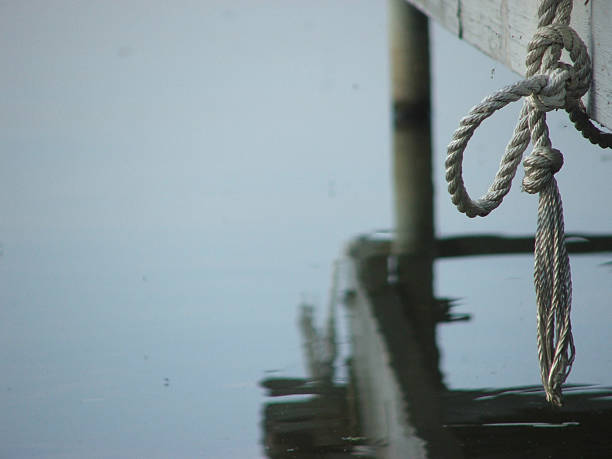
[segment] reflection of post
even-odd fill
[[[396,234],[393,246],[393,254],[404,254],[429,253],[433,245],[433,193],[431,161],[430,116],[429,38],[427,17],[403,0],[389,0],[391,63],[391,80],[393,104],[393,120],[394,124],[393,141],[394,156],[395,226]]]
[[[313,306],[306,304],[301,305],[300,320],[300,327],[304,343],[305,355],[305,359],[310,378],[321,384],[332,384],[334,375],[334,365],[337,353],[335,312],[337,300],[338,280],[339,270],[337,261],[334,265],[330,295],[330,299],[327,324],[323,331],[316,329],[314,321],[314,310]]]

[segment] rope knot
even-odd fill
[[[541,73],[547,77],[547,83],[540,91],[530,97],[532,106],[541,111],[549,111],[554,109],[574,107],[588,90],[591,82],[591,63],[586,46],[574,30],[570,26],[559,24],[554,24],[538,28],[528,46],[528,53],[526,58],[527,76],[532,76]],[[573,65],[561,61],[561,54],[564,49],[568,51]]]
[[[558,67],[543,76],[546,78],[546,84],[542,88],[538,94],[531,95],[528,99],[533,108],[543,112],[546,112],[566,107],[568,103],[572,103],[568,99],[567,89],[572,79],[570,66],[561,62]]]
[[[526,159],[522,162],[525,170],[525,175],[522,183],[524,191],[533,194],[540,192],[550,181],[555,173],[559,171],[563,164],[563,155],[559,150],[548,147],[536,147]]]

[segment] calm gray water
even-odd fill
[[[375,2],[86,2],[61,1],[4,4],[0,17],[3,96],[0,112],[0,458],[261,457],[260,409],[266,398],[256,383],[268,375],[304,376],[300,339],[296,329],[297,304],[308,299],[322,310],[329,296],[332,263],[346,242],[357,233],[392,227],[386,10]],[[436,294],[461,298],[471,313],[490,314],[526,339],[517,341],[516,353],[532,359],[508,372],[494,360],[496,331],[480,338],[491,345],[490,360],[470,363],[475,334],[453,326],[439,336],[453,351],[442,356],[451,387],[537,384],[530,256],[445,262],[436,271]],[[433,29],[436,220],[438,234],[501,232],[527,235],[535,230],[536,198],[521,192],[517,184],[502,206],[486,219],[469,220],[454,210],[445,192],[442,170],[445,146],[460,117],[491,91],[519,78],[438,28]],[[564,169],[558,175],[569,232],[609,232],[611,157],[579,138],[562,114],[550,116],[553,142],[567,154]],[[574,260],[575,326],[580,354],[572,378],[579,382],[608,383],[609,357],[600,355],[610,317],[610,267],[605,256],[582,256]],[[466,157],[466,181],[473,194],[483,193],[494,173],[519,106],[505,109],[475,135]],[[486,370],[452,372],[480,365]]]

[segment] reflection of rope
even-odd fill
[[[462,119],[448,147],[446,166],[446,177],[452,201],[460,211],[471,217],[487,215],[500,204],[508,192],[524,151],[531,140],[533,150],[523,163],[525,170],[523,189],[529,193],[539,193],[538,226],[536,235],[534,279],[538,309],[538,350],[542,380],[548,401],[561,406],[561,386],[569,374],[574,358],[574,348],[570,320],[571,298],[571,282],[569,260],[565,245],[562,203],[554,175],[563,165],[563,155],[551,146],[545,112],[564,107],[578,128],[591,142],[611,147],[610,135],[602,133],[591,124],[580,99],[587,91],[591,82],[591,63],[586,47],[575,31],[568,26],[572,7],[571,0],[541,0],[538,12],[540,18],[537,30],[528,46],[526,79],[505,88],[484,99]],[[476,128],[497,110],[522,97],[526,97],[513,136],[506,148],[500,167],[487,193],[480,199],[473,201],[466,190],[462,176],[463,153]],[[568,51],[573,65],[559,61],[564,49]]]

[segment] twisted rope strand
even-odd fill
[[[571,284],[569,258],[566,250],[561,199],[555,179],[551,177],[549,181],[540,192],[540,201],[538,211],[538,228],[536,236],[534,280],[536,288],[536,300],[538,307],[538,354],[540,362],[541,374],[547,400],[556,405],[561,406],[561,387],[570,372],[574,357],[575,350],[571,333]]]
[[[578,131],[580,131],[583,136],[593,144],[600,146],[602,148],[612,148],[612,133],[605,133],[597,128],[590,120],[583,103],[579,103],[571,107],[566,108],[570,119]]]
[[[569,24],[573,4],[571,0],[541,0],[538,9],[538,18],[539,16],[538,28],[544,27],[553,23],[553,21],[558,24]]]

